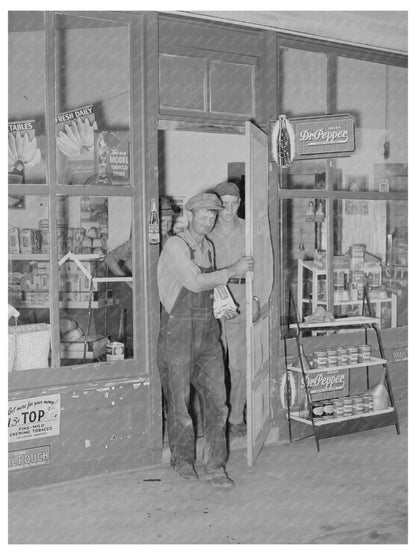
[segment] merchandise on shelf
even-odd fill
[[[19,229],[20,228],[12,226],[8,226],[8,242],[9,254],[20,254],[19,230]]]
[[[18,326],[9,326],[9,370],[17,371],[35,369],[47,368],[49,365],[48,360],[50,348],[50,324],[41,323],[39,324],[33,324]]]
[[[82,197],[80,209],[81,213],[80,217],[81,227],[85,229],[85,236],[81,244],[81,254],[105,254],[107,251],[108,229],[108,197]]]

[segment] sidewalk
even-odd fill
[[[272,544],[407,544],[407,419],[402,419],[400,437],[393,426],[320,441],[321,453],[317,452],[314,439],[310,438],[290,444],[277,444],[265,446],[255,466],[247,467],[245,451],[232,451],[227,469],[237,485],[231,491],[217,491],[203,481],[189,483],[179,480],[167,462],[150,468],[96,477],[14,492],[9,495],[9,543],[14,544]]]

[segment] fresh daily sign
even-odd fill
[[[8,415],[8,439],[9,443],[59,435],[60,431],[60,394],[34,398],[14,400],[9,402]]]
[[[355,118],[349,114],[343,114],[339,115],[299,118],[294,118],[289,120],[294,129],[295,139],[295,160],[314,158],[318,158],[344,156],[349,156],[355,149]]]

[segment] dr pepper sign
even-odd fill
[[[355,117],[349,114],[334,115],[288,119],[293,126],[295,138],[295,160],[344,156],[349,156],[355,149]]]

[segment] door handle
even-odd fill
[[[253,306],[252,322],[254,323],[259,319],[260,315],[260,302],[258,297],[257,296],[253,296],[252,298],[254,303],[255,303],[256,308],[255,311]]]

